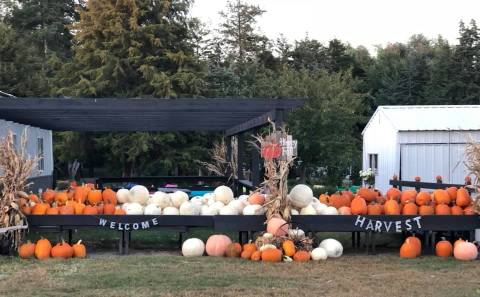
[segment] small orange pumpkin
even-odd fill
[[[300,250],[295,253],[293,257],[294,261],[301,262],[308,262],[310,259],[310,253],[306,251]]]
[[[42,260],[50,257],[52,246],[49,240],[44,238],[40,238],[42,239],[38,240],[35,246],[35,257],[40,260]]]
[[[24,259],[33,257],[35,253],[35,243],[31,243],[30,241],[27,241],[27,243],[24,243],[19,246],[18,251],[19,256]]]
[[[421,255],[422,245],[420,239],[414,235],[407,237],[408,240],[417,247],[417,256]]]
[[[435,211],[435,209],[433,205],[427,204],[429,205],[421,205],[419,208],[419,214],[422,215],[434,215]]]
[[[412,242],[409,238],[407,238],[400,248],[400,257],[403,258],[416,258],[418,255],[418,249],[417,245]]]
[[[57,192],[55,195],[55,201],[57,206],[60,206],[65,205],[65,204],[68,200],[68,196],[66,192]]]
[[[227,245],[226,249],[225,254],[227,257],[240,257],[242,250],[242,248],[240,244],[235,242]]]
[[[115,209],[116,209],[114,204],[105,204],[103,208],[103,213],[106,215],[113,215],[115,213]]]
[[[86,205],[83,211],[84,216],[85,215],[97,215],[98,213],[98,211],[96,207],[90,205]]]
[[[56,207],[50,207],[52,208],[48,208],[45,213],[47,215],[59,215],[59,209]]]
[[[280,262],[282,259],[282,253],[279,249],[273,248],[269,248],[261,252],[261,258],[263,262]]]
[[[295,255],[296,251],[295,245],[293,241],[291,240],[284,240],[282,244],[282,248],[285,255],[291,257]]]
[[[367,214],[370,215],[382,215],[383,211],[383,206],[381,204],[377,204],[373,203],[375,204],[369,204],[367,207]]]
[[[243,251],[251,251],[252,253],[256,251],[257,249],[257,247],[254,242],[253,244],[250,240],[250,242],[243,245]]]
[[[434,201],[435,199],[436,204],[444,204],[448,205],[449,204],[451,200],[450,196],[446,190],[441,189],[437,189],[433,191]],[[458,196],[458,193],[457,194]]]
[[[403,191],[401,195],[401,199],[400,200],[402,205],[404,205],[409,202],[415,203],[417,192],[415,189],[409,189],[404,191]]]
[[[126,213],[124,209],[120,208],[116,208],[114,212],[114,215],[126,215]]]
[[[44,203],[38,203],[32,208],[31,213],[34,215],[42,215],[46,214],[47,209],[50,208],[48,204]]]
[[[73,257],[80,258],[85,258],[86,256],[86,248],[84,244],[82,244],[82,240],[79,240],[78,242],[73,245],[72,244],[73,252]]]
[[[42,193],[42,198],[44,202],[50,204],[54,201],[56,193],[56,192],[50,189],[46,189],[46,191]]]
[[[253,253],[251,250],[246,250],[242,251],[242,252],[240,256],[241,258],[249,260],[251,257]]]
[[[446,204],[437,204],[435,208],[435,214],[438,215],[451,215],[450,207]]]
[[[388,200],[387,202],[386,200],[384,207],[384,211],[385,215],[399,215],[400,213],[400,207],[397,201],[395,200]]]
[[[59,208],[59,214],[64,215],[71,215],[75,214],[75,210],[74,207],[65,205]]]
[[[251,204],[263,205],[265,201],[265,196],[257,192],[253,192],[248,198],[248,202]]]
[[[361,197],[366,201],[370,202],[375,200],[377,195],[374,191],[368,188],[362,187],[363,188],[359,188],[357,192],[357,195]]]
[[[418,207],[415,203],[411,202],[407,202],[403,207],[402,210],[402,214],[405,215],[417,215],[418,213]]]
[[[466,189],[462,187],[457,190],[457,194],[456,205],[461,207],[465,207],[469,206],[472,202],[472,200],[469,193]]]
[[[84,212],[84,210],[86,206],[84,203],[78,202],[74,204],[74,214],[79,215],[83,214]]]
[[[424,191],[420,192],[419,192],[416,197],[416,202],[418,206],[426,205],[430,204],[431,199],[431,195],[427,192],[422,192]]]
[[[100,190],[93,190],[88,193],[87,198],[88,202],[92,205],[96,205],[99,204],[102,200],[102,194]]]
[[[261,259],[261,255],[263,254],[259,251],[254,251],[256,252],[253,252],[250,259],[253,261],[260,261]]]
[[[329,196],[326,194],[321,194],[319,197],[320,202],[324,204],[327,204],[328,206],[329,202]]]
[[[457,199],[457,188],[455,187],[450,187],[446,189],[446,190],[449,195],[451,200],[453,201]]]
[[[398,203],[400,200],[402,192],[398,189],[393,187],[389,189],[386,194],[387,200],[396,200]]]
[[[81,203],[85,203],[88,193],[87,188],[84,186],[79,186],[75,188],[74,192],[74,196],[73,198],[76,202]]]
[[[367,205],[365,199],[359,196],[357,196],[352,200],[350,208],[351,208],[351,213],[354,215],[363,215],[367,214],[368,208],[367,210]]]
[[[455,205],[451,207],[450,212],[451,210],[451,215],[464,215],[464,211],[460,206],[456,205]]]
[[[62,241],[61,243],[57,243],[51,250],[51,256],[54,258],[61,258],[65,259],[70,258],[73,256],[74,252],[73,248],[67,243],[62,239]]]
[[[106,204],[113,204],[114,206],[117,205],[117,201],[116,194],[112,189],[106,188],[102,193],[102,199],[105,205]]]
[[[437,243],[435,247],[435,252],[437,256],[442,257],[449,257],[452,255],[453,251],[453,247],[451,243],[444,238],[442,238],[442,240],[438,242]]]

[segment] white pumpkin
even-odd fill
[[[201,208],[200,213],[200,215],[206,216],[217,215],[216,210],[212,209],[207,205],[203,205]]]
[[[222,202],[218,201],[215,202],[209,206],[213,211],[214,209],[217,214],[218,214],[218,213],[222,207],[223,208],[225,206]]]
[[[171,207],[166,207],[163,211],[163,215],[179,215],[179,210],[177,208],[170,206]]]
[[[194,209],[194,205],[190,202],[188,201],[186,201],[182,203],[179,208],[179,214],[182,215],[194,215],[195,211]]]
[[[188,257],[196,257],[201,256],[204,254],[205,250],[205,245],[203,241],[197,238],[188,238],[182,245],[182,252],[183,256]]]
[[[311,204],[305,207],[300,210],[300,215],[317,215],[317,213],[314,207]]]
[[[245,204],[242,201],[238,200],[233,200],[227,205],[229,206],[235,209],[236,209],[237,213],[242,213],[243,209],[245,208]]]
[[[176,191],[173,193],[169,194],[171,200],[173,205],[175,208],[179,208],[182,203],[189,200],[188,194],[182,191]]]
[[[227,204],[234,199],[234,195],[232,190],[229,187],[225,186],[218,186],[214,191],[215,200],[223,202],[225,204]]]
[[[323,210],[321,214],[324,215],[338,215],[338,211],[335,207],[331,206],[326,207],[324,210]]]
[[[144,209],[142,205],[138,203],[134,202],[130,203],[126,203],[126,205],[124,209],[127,215],[143,215],[144,213]]]
[[[121,188],[123,189],[119,189],[116,194],[117,202],[121,204],[130,202],[130,191],[127,189],[125,189]]]
[[[162,213],[162,208],[155,204],[148,204],[144,209],[144,214],[147,215],[161,215]]]
[[[325,249],[327,253],[328,257],[336,258],[341,256],[343,252],[343,246],[338,240],[330,238],[324,240],[320,243],[319,247]]]
[[[207,207],[209,208],[209,213],[211,213],[211,215],[218,215],[220,210],[219,208],[211,206]]]
[[[298,210],[293,208],[290,210],[291,215],[299,215],[300,214]]]
[[[240,195],[237,200],[241,201],[246,205],[250,204],[248,202],[249,195]]]
[[[130,189],[130,196],[129,201],[131,202],[138,203],[142,205],[146,205],[149,199],[149,192],[147,188],[141,185],[136,185]]]
[[[160,191],[158,191],[154,193],[148,201],[148,204],[154,204],[158,206],[163,209],[169,206],[172,206],[172,203],[168,194]]]
[[[263,234],[263,237],[267,239],[272,239],[273,238],[273,234],[267,232]]]
[[[191,197],[190,202],[196,206],[202,207],[201,206],[204,204],[203,201],[202,197],[198,196],[192,198]]]
[[[311,251],[311,256],[312,260],[317,261],[322,260],[326,260],[328,257],[327,251],[324,248],[318,247]]]
[[[219,212],[220,215],[238,215],[238,211],[234,208],[230,206],[227,205],[227,206],[222,207]]]
[[[261,205],[248,205],[242,210],[243,215],[261,215],[265,213],[265,208]]]
[[[305,236],[305,232],[303,230],[299,229],[290,229],[289,228],[288,233],[290,237],[294,237],[301,238]]]
[[[259,250],[261,252],[262,252],[267,249],[276,249],[276,246],[272,244],[266,244],[262,246],[261,246]]]
[[[320,215],[324,212],[323,211],[329,206],[323,203],[314,203],[313,206],[315,209],[318,215]]]
[[[293,187],[289,195],[292,206],[300,209],[306,207],[312,202],[313,198],[313,192],[309,186],[302,184],[300,184]]]

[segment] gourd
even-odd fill
[[[149,204],[154,204],[158,206],[163,209],[169,206],[173,206],[172,202],[170,199],[169,195],[163,192],[159,191],[157,191],[149,198],[148,203]]]
[[[73,257],[80,258],[85,258],[86,256],[86,248],[84,244],[82,244],[82,240],[79,240],[78,242],[73,245],[72,244],[73,252]]]
[[[206,251],[209,256],[224,256],[227,246],[231,243],[232,243],[231,239],[228,236],[224,235],[213,235],[208,238],[208,239],[206,243]]]
[[[338,212],[336,208],[332,206],[330,206],[326,208],[322,211],[322,213],[320,214],[325,215],[338,215]]]
[[[176,208],[171,206],[169,207],[165,207],[167,208],[163,209],[163,215],[179,215],[179,210]]]
[[[29,240],[27,243],[24,243],[19,246],[18,251],[19,256],[24,259],[33,257],[35,253],[35,243],[31,243]]]
[[[276,236],[283,236],[287,234],[288,232],[288,226],[287,222],[283,219],[278,217],[272,217],[267,223],[267,232],[272,234]]]
[[[265,213],[265,210],[262,205],[255,204],[253,205],[248,205],[242,210],[243,215],[260,215]]]
[[[144,209],[144,214],[147,215],[160,215],[162,214],[162,210],[158,205],[154,204],[148,204]]]
[[[132,202],[138,203],[142,205],[146,205],[148,201],[149,197],[149,192],[147,188],[141,185],[136,185],[130,189],[130,196],[129,201]]]
[[[131,202],[133,203],[128,203],[124,208],[125,211],[127,215],[141,215],[144,213],[144,209],[142,205],[141,204],[136,202]]]
[[[311,256],[312,260],[317,261],[322,260],[326,260],[328,257],[327,251],[324,248],[318,247],[311,251]]]
[[[176,191],[173,193],[169,194],[170,198],[172,203],[175,208],[179,208],[181,205],[183,203],[189,200],[188,194],[182,191]]]
[[[310,204],[309,205],[305,207],[300,210],[300,215],[316,215],[317,213],[314,207]]]
[[[234,199],[234,195],[232,190],[228,187],[223,185],[218,187],[214,190],[214,196],[216,201],[219,201],[225,204],[226,205],[227,204]]]
[[[474,260],[477,258],[478,254],[478,250],[475,244],[466,241],[462,241],[455,245],[453,253],[454,253],[454,257],[459,260],[466,261]]]
[[[35,246],[35,257],[40,260],[42,260],[50,257],[52,246],[50,242],[48,239],[42,238],[39,240],[38,240]]]
[[[259,248],[260,253],[261,252],[262,252],[267,249],[276,249],[276,246],[272,244],[265,244],[263,245]]]
[[[324,240],[320,243],[319,247],[325,249],[326,253],[327,251],[327,256],[332,258],[336,258],[341,256],[343,252],[343,247],[341,243],[335,239],[330,238]]]
[[[313,192],[309,186],[302,184],[300,184],[293,187],[289,194],[289,196],[292,206],[299,209],[303,208],[307,206],[312,202],[313,198]]]
[[[188,238],[182,245],[182,255],[185,257],[196,257],[201,256],[204,254],[205,250],[205,245],[203,241],[197,238]]]
[[[119,203],[126,203],[130,202],[130,191],[122,188],[123,189],[119,189],[116,194],[118,204]]]

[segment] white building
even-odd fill
[[[470,139],[480,141],[480,105],[433,105],[429,106],[382,106],[378,107],[363,131],[363,169],[372,168],[376,170],[375,187],[384,192],[389,188],[389,180],[396,174],[400,180],[413,181],[415,176],[419,176],[423,182],[435,182],[436,175],[442,175],[444,183],[463,184],[465,178],[468,173],[464,164],[465,156],[465,148]]]
[[[45,189],[47,186],[51,188],[53,179],[53,160],[52,137],[52,131],[4,120],[0,119],[0,140],[6,137],[9,131],[12,131],[15,148],[20,148],[21,144],[22,133],[26,132],[27,138],[26,153],[31,156],[40,156],[41,158],[38,163],[36,168],[32,174],[30,181],[33,183],[29,189],[36,190],[39,188]]]

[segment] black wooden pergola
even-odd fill
[[[56,131],[122,132],[145,131],[198,131],[221,132],[227,137],[227,144],[228,156],[231,156],[231,137],[236,136],[238,140],[237,164],[239,164],[237,175],[240,181],[244,180],[242,163],[244,163],[245,140],[244,132],[257,129],[267,124],[270,119],[278,125],[282,125],[286,114],[296,108],[300,107],[305,103],[305,99],[287,98],[276,99],[266,98],[185,98],[169,99],[145,98],[0,98],[0,118],[45,129]],[[254,186],[259,183],[260,161],[259,153],[254,150],[252,157],[252,177],[250,183]]]

